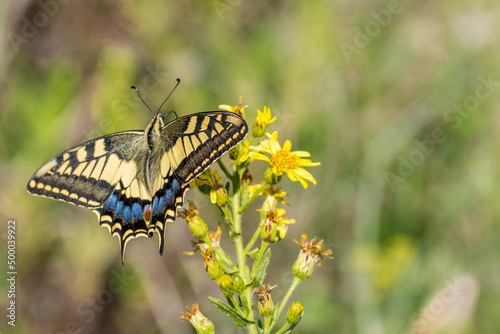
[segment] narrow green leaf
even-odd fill
[[[210,302],[217,308],[225,313],[230,317],[232,318],[236,326],[241,327],[245,327],[250,324],[253,324],[254,322],[247,319],[242,316],[236,312],[236,310],[231,307],[220,300],[216,298],[210,297],[208,297]]]
[[[264,254],[261,259],[258,265],[258,267],[255,274],[255,278],[254,287],[260,286],[264,279],[266,275],[267,268],[269,264],[271,255],[271,251],[269,248]]]

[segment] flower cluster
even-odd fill
[[[320,162],[312,162],[309,158],[311,153],[304,151],[292,151],[291,140],[285,140],[282,146],[278,140],[278,131],[269,132],[268,127],[278,120],[277,116],[273,116],[269,107],[265,106],[262,111],[258,110],[253,122],[252,137],[244,140],[228,153],[233,167],[228,169],[222,161],[218,161],[222,173],[209,168],[190,184],[209,197],[211,202],[218,208],[227,227],[229,237],[233,240],[237,257],[235,261],[225,252],[220,242],[222,231],[219,223],[215,232],[210,231],[192,202],[189,203],[189,209],[178,213],[181,217],[185,218],[192,234],[198,241],[194,242],[195,251],[199,251],[203,257],[208,277],[217,283],[226,301],[209,296],[211,303],[230,317],[236,326],[248,328],[249,333],[256,334],[260,332],[270,333],[287,304],[292,293],[300,282],[310,277],[316,265],[321,265],[324,258],[330,258],[331,250],[325,250],[321,239],[318,243],[316,237],[308,241],[304,232],[301,242],[295,242],[302,248],[292,269],[294,278],[284,298],[275,305],[270,291],[278,286],[264,282],[271,255],[271,246],[285,239],[289,226],[295,223],[295,219],[286,216],[286,210],[279,205],[288,205],[284,199],[289,194],[278,185],[286,175],[292,182],[300,182],[305,190],[310,183],[316,185],[316,180],[306,168],[320,166]],[[261,219],[249,240],[244,240],[242,229],[242,218],[251,203],[260,198],[263,200],[259,210]],[[189,319],[198,333],[211,333],[215,330],[213,324],[200,313],[196,303],[192,310],[183,314],[183,319]],[[304,305],[299,301],[295,301],[291,305],[286,316],[286,323],[276,333],[286,333],[295,327],[303,315]],[[256,159],[270,164],[264,174],[259,177],[249,171]],[[241,96],[236,106],[220,105],[220,109],[234,112],[245,118],[246,105],[242,107]],[[259,295],[255,313],[253,303],[253,294]],[[257,319],[259,315],[263,318],[263,322]],[[252,265],[247,264],[252,259]]]

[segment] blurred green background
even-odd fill
[[[500,125],[499,4],[494,1],[471,2],[463,1],[245,1],[241,0],[133,1],[23,0],[0,3],[2,46],[0,64],[0,185],[1,333],[193,333],[190,323],[179,321],[180,311],[198,301],[202,312],[213,320],[219,333],[244,333],[233,329],[231,320],[208,303],[207,295],[223,298],[215,283],[206,277],[201,257],[181,254],[191,249],[189,230],[182,219],[168,227],[165,254],[158,256],[156,240],[139,239],[128,244],[125,268],[120,265],[118,244],[105,228],[99,228],[94,213],[61,202],[30,196],[24,189],[29,178],[40,165],[59,152],[91,138],[118,131],[145,128],[151,116],[129,87],[136,84],[153,110],[163,101],[178,77],[183,81],[164,109],[183,114],[216,109],[219,104],[236,104],[241,93],[249,118],[266,105],[279,119],[268,129],[279,131],[281,143],[289,137],[295,150],[307,150],[322,166],[309,169],[319,183],[306,189],[285,179],[282,185],[289,193],[287,215],[296,219],[285,240],[274,246],[267,282],[280,285],[273,293],[278,302],[291,280],[291,266],[299,250],[292,241],[305,232],[320,237],[336,258],[325,262],[291,299],[304,301],[305,313],[296,333],[492,333],[500,331],[497,307],[500,296],[500,204]],[[17,220],[17,327],[6,326],[7,289],[6,279],[7,219]],[[216,229],[217,213],[196,190],[187,196],[196,201],[211,229]],[[265,163],[256,163],[255,176],[264,170]],[[243,224],[254,226],[252,214]]]

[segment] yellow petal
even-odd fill
[[[299,157],[310,157],[310,153],[306,151],[293,151],[295,152],[290,152],[293,154]]]
[[[291,152],[290,151],[292,146],[290,140],[286,140],[283,146],[283,151]]]
[[[270,163],[271,163],[271,160],[266,156],[260,153],[256,152],[250,152],[249,155],[252,158],[258,160],[266,161]]]

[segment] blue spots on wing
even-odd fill
[[[170,203],[172,199],[172,190],[170,189],[169,188],[166,192],[165,197],[165,201],[166,203]]]
[[[171,188],[174,193],[178,192],[180,189],[180,185],[177,179],[174,178],[172,181],[172,186]]]
[[[123,211],[124,220],[127,221],[131,220],[132,216],[132,211],[130,207],[131,206],[126,206]]]
[[[117,217],[121,216],[123,211],[124,203],[123,201],[119,201],[116,206],[115,214]]]
[[[159,212],[158,205],[158,199],[155,195],[153,202],[152,208],[152,212],[155,213]]]
[[[138,203],[134,203],[132,206],[132,215],[134,219],[137,219],[143,216],[143,211],[141,205]]]
[[[157,210],[159,211],[157,212],[161,212],[161,211],[165,205],[165,199],[164,197],[160,197]]]
[[[108,199],[106,203],[106,204],[109,208],[113,210],[116,207],[118,198],[116,194],[112,194]]]

